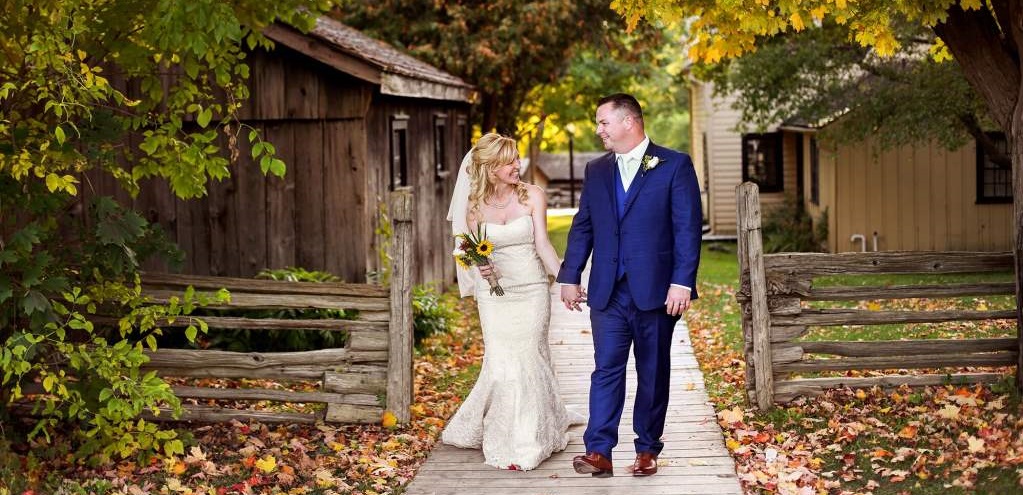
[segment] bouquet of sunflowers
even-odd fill
[[[478,224],[476,232],[471,232],[456,234],[456,238],[461,240],[453,254],[458,265],[463,269],[468,269],[472,266],[486,266],[491,264],[490,257],[494,249],[493,243],[486,238],[485,228]],[[497,274],[493,273],[486,278],[490,286],[490,295],[504,296],[504,289],[499,285]]]

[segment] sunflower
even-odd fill
[[[463,257],[464,256],[454,256],[457,265],[463,269],[469,269],[469,265]]]
[[[494,247],[491,241],[484,239],[476,246],[476,252],[481,256],[486,257],[492,254]]]

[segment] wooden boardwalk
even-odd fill
[[[681,495],[742,494],[734,463],[724,446],[722,434],[704,389],[703,379],[692,351],[687,328],[683,319],[676,328],[676,342],[672,349],[671,395],[663,440],[666,446],[660,457],[658,474],[645,478],[635,478],[627,475],[624,468],[633,461],[632,407],[635,394],[635,372],[630,360],[626,401],[620,429],[619,445],[614,451],[615,477],[602,479],[576,474],[572,467],[572,457],[584,451],[582,439],[584,424],[570,428],[571,441],[565,451],[556,453],[534,470],[525,472],[501,470],[484,465],[481,451],[461,449],[438,443],[405,492],[409,495],[477,494],[482,495],[559,495],[604,494]],[[562,395],[571,411],[586,412],[590,374],[593,368],[592,343],[588,310],[573,312],[567,311],[553,292],[550,340],[553,360]]]

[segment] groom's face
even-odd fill
[[[622,109],[617,109],[610,103],[599,106],[596,113],[596,132],[602,141],[606,150],[618,153],[622,153],[628,151],[628,149],[619,149],[627,144],[628,138],[632,130],[633,125],[631,117]]]

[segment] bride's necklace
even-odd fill
[[[508,198],[508,199],[502,203],[489,202],[487,203],[488,205],[498,209],[503,209],[507,207],[510,203],[512,198],[510,194]]]

